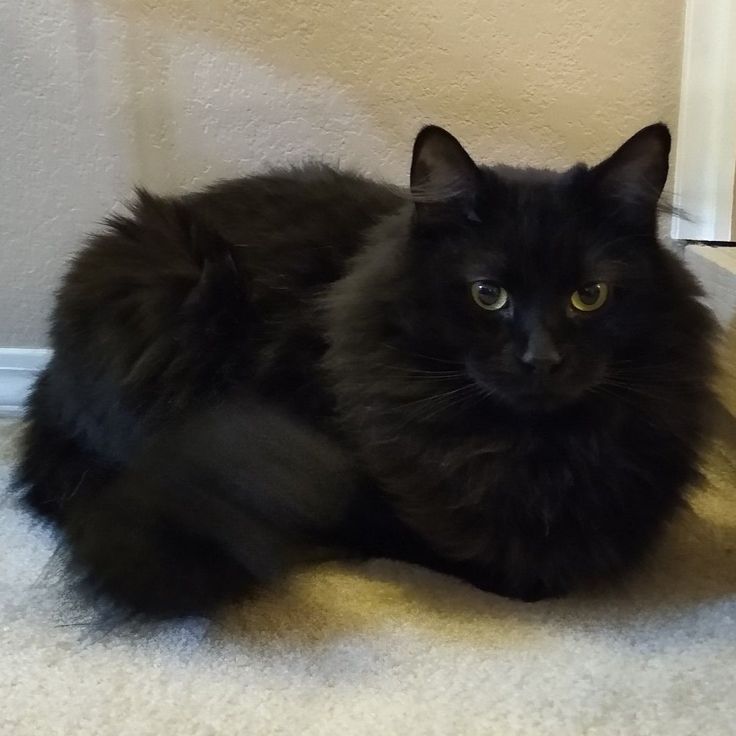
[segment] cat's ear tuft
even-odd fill
[[[478,219],[473,210],[473,205],[480,181],[480,172],[473,160],[454,136],[442,128],[431,124],[420,131],[414,143],[410,181],[412,197],[416,203],[418,211],[446,204],[462,204],[469,219]]]
[[[643,128],[629,139],[612,155],[592,169],[599,190],[605,195],[633,205],[655,208],[663,190],[668,173],[671,136],[668,127],[662,122]]]

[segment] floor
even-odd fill
[[[736,433],[727,422],[707,456],[705,481],[693,498],[693,508],[673,525],[651,562],[624,583],[557,601],[523,605],[479,592],[456,580],[406,565],[384,561],[355,565],[329,565],[297,575],[277,590],[223,614],[219,620],[99,631],[89,625],[89,614],[59,582],[54,534],[28,519],[5,492],[0,507],[0,734],[19,736],[67,734],[78,736],[261,734],[433,734],[471,736],[650,734],[732,736],[736,707]],[[0,487],[5,488],[17,424],[0,422]]]

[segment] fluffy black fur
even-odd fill
[[[619,572],[642,556],[697,476],[697,455],[709,403],[713,324],[694,279],[657,240],[657,204],[667,173],[670,138],[665,125],[644,128],[601,165],[558,172],[477,166],[454,138],[436,126],[423,129],[414,146],[410,197],[393,187],[316,164],[228,182],[182,198],[162,199],[140,191],[129,217],[116,217],[77,255],[58,293],[51,331],[54,358],[37,383],[28,404],[25,445],[17,476],[30,506],[58,523],[88,586],[133,610],[162,616],[204,612],[303,561],[353,553],[407,558],[463,577],[484,588],[528,600],[562,593],[578,585]],[[609,299],[596,311],[575,311],[570,296],[585,284],[605,282]],[[472,284],[481,281],[506,288],[508,301],[501,309],[485,310],[472,299]]]

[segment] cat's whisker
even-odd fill
[[[373,367],[384,370],[405,375],[425,375],[431,377],[442,377],[447,376],[454,377],[467,376],[466,371],[462,370],[427,370],[405,367],[399,365],[379,364],[374,364]]]
[[[603,389],[607,389],[607,395],[614,397],[615,399],[626,403],[633,408],[638,410],[642,410],[641,399],[647,399],[662,404],[676,406],[680,404],[677,398],[657,390],[651,387],[641,388],[608,380],[598,384],[598,388]],[[641,415],[641,411],[637,412]]]
[[[634,390],[647,390],[658,393],[665,384],[670,394],[670,389],[674,386],[688,387],[689,381],[677,380],[667,380],[663,377],[654,377],[650,380],[633,380],[626,376],[622,376],[614,374],[609,374],[604,381],[610,385],[614,385],[622,388]]]
[[[461,387],[408,402],[400,405],[403,410],[409,407],[414,407],[414,411],[409,411],[405,422],[400,425],[400,429],[412,422],[423,422],[453,407],[468,398],[468,393],[472,391],[475,387],[475,383],[467,383]]]
[[[420,417],[415,417],[415,421],[421,421],[425,422],[435,417],[440,414],[444,414],[448,412],[452,409],[456,409],[460,407],[469,399],[474,397],[475,395],[473,391],[467,391],[467,389],[473,389],[472,385],[463,387],[464,391],[461,395],[457,396],[451,400],[437,406],[427,413],[418,415]]]
[[[459,366],[464,365],[464,361],[452,360],[424,354],[419,352],[403,350],[393,345],[384,342],[381,346],[395,351],[405,356],[409,357],[418,358],[451,365]]]
[[[637,411],[638,418],[652,428],[657,429],[653,422],[646,418],[641,410],[641,405],[640,401],[629,396],[623,396],[601,384],[589,389],[589,392],[595,394],[606,397],[625,404],[630,408]]]
[[[461,387],[440,393],[431,395],[407,402],[401,405],[404,408],[409,406],[431,402],[440,401],[459,392],[467,389],[475,385],[469,382]]]
[[[642,409],[641,399],[635,396],[627,395],[606,387],[603,383],[588,389],[589,393],[613,400],[624,404],[636,413],[637,420],[645,424],[657,433],[662,433],[662,427],[655,423]],[[692,440],[692,436],[686,432],[679,431],[675,428],[669,426],[667,431],[671,434],[670,435],[684,442],[688,443]]]

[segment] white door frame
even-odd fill
[[[686,0],[686,5],[682,76],[674,187],[674,204],[683,210],[689,219],[677,217],[672,220],[672,237],[679,240],[714,241],[736,241],[736,0]]]

